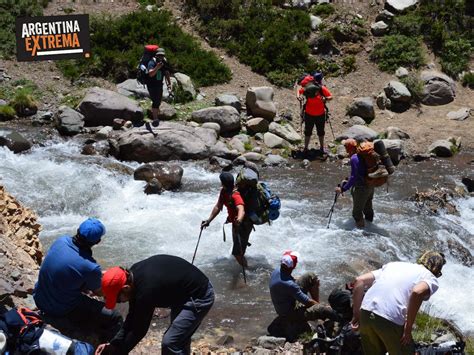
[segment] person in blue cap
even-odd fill
[[[92,247],[100,242],[102,237],[106,232],[105,226],[97,219],[89,218],[81,223],[75,236],[64,235],[58,238],[50,247],[41,265],[38,280],[35,286],[33,297],[36,305],[48,320],[60,326],[64,318],[85,330],[96,331],[105,340],[111,339],[120,328],[123,320],[120,314],[116,311],[112,311],[105,308],[105,304],[89,295],[101,296],[101,282],[102,274],[101,267],[92,256]],[[95,325],[98,329],[91,329],[91,325]]]

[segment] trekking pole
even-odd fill
[[[243,263],[243,253],[242,244],[241,240],[240,233],[238,233],[237,238],[238,240],[241,253],[242,269],[244,281],[245,285],[246,283],[246,276],[245,267]]]
[[[300,133],[303,134],[303,125],[304,119],[303,108],[303,104],[301,100],[297,100],[299,101],[300,111]]]
[[[328,107],[327,108],[326,103],[324,103],[326,118],[326,120],[329,124],[333,137],[334,141],[336,139],[335,136],[332,125],[330,117],[330,115]]]
[[[199,244],[203,229],[205,228],[201,227],[200,233],[198,239],[196,247],[194,253],[192,260],[192,264],[193,264],[195,259]]]
[[[327,226],[328,229],[332,218],[332,213],[333,215],[335,205],[337,201],[339,194],[340,193],[336,192],[335,195],[334,201],[328,214],[327,218],[329,218]],[[337,186],[340,187],[340,184]]]

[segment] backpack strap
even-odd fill
[[[20,317],[25,324],[25,325],[21,327],[20,331],[20,335],[24,333],[29,327],[38,325],[39,326],[43,324],[43,320],[40,317],[38,313],[33,311],[28,308],[24,307],[17,308],[17,312]]]

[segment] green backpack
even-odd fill
[[[305,85],[303,94],[307,99],[309,98],[313,98],[317,96],[320,92],[322,88],[323,87],[319,84],[313,81]]]

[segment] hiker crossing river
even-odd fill
[[[312,270],[321,280],[321,298],[326,300],[331,290],[367,270],[379,269],[387,261],[413,261],[424,249],[442,249],[447,259],[439,289],[422,308],[431,314],[451,319],[465,332],[474,332],[472,312],[474,302],[468,290],[474,289],[474,270],[456,257],[448,245],[453,243],[473,254],[472,236],[474,232],[474,201],[473,197],[456,201],[460,215],[426,215],[407,199],[416,190],[458,181],[469,169],[460,156],[447,161],[441,160],[398,166],[388,191],[384,188],[377,190],[373,202],[376,217],[362,229],[357,229],[351,215],[352,205],[350,198],[338,199],[333,212],[330,227],[327,229],[327,214],[334,200],[334,187],[349,171],[349,167],[336,164],[316,164],[308,169],[299,168],[296,164],[292,169],[260,169],[259,181],[269,182],[272,191],[277,192],[282,201],[280,216],[274,223],[258,225],[251,235],[252,246],[245,253],[248,265],[246,269],[247,285],[243,283],[242,269],[231,255],[232,241],[222,241],[222,226],[227,213],[220,213],[203,233],[194,264],[208,276],[216,293],[216,302],[198,330],[197,336],[207,329],[220,328],[241,344],[256,335],[263,335],[275,315],[268,287],[270,275],[285,250],[299,250],[300,258],[295,277]],[[58,236],[70,233],[88,216],[100,219],[107,227],[107,236],[94,249],[94,257],[104,270],[115,265],[128,267],[155,254],[175,255],[191,262],[203,219],[207,217],[215,204],[219,190],[219,173],[208,170],[207,163],[193,162],[180,163],[184,170],[182,191],[151,195],[143,194],[143,181],[136,181],[122,169],[111,170],[112,159],[80,155],[81,145],[72,142],[35,147],[29,154],[15,154],[0,147],[0,174],[4,187],[25,205],[38,213],[43,230],[40,235],[45,251]],[[164,330],[169,324],[169,320],[157,320],[157,326]],[[123,163],[136,169],[139,163]]]

